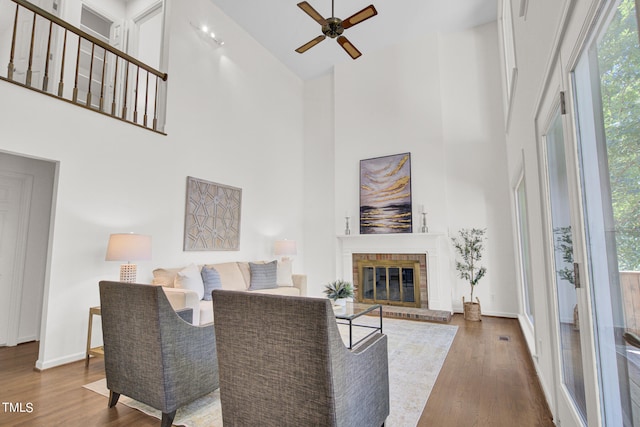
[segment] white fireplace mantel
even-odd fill
[[[407,233],[405,234],[364,235],[359,234],[337,236],[339,243],[338,248],[337,271],[343,280],[353,281],[353,254],[361,253],[366,254],[427,254],[427,280],[429,309],[436,310],[443,310],[452,312],[452,283],[448,239],[444,233]]]

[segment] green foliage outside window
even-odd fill
[[[634,4],[634,0],[623,0],[608,30],[598,45],[598,62],[600,74],[603,116],[606,139],[617,252],[620,270],[640,271],[640,50]]]

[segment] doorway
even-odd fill
[[[0,346],[11,346],[40,339],[40,335],[48,258],[54,187],[57,163],[5,153],[0,153]]]

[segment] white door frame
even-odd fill
[[[571,92],[570,75],[563,68],[559,52],[551,64],[545,83],[545,88],[538,102],[535,121],[541,195],[545,250],[546,279],[550,286],[547,303],[549,324],[549,333],[551,338],[554,379],[554,418],[563,425],[580,426],[600,426],[602,409],[599,397],[599,388],[595,344],[592,303],[589,290],[590,284],[584,268],[587,264],[584,233],[584,224],[577,157],[574,116],[571,103]],[[566,162],[566,169],[573,242],[573,259],[580,267],[581,288],[575,290],[580,315],[580,344],[586,407],[586,423],[582,422],[568,390],[564,385],[562,343],[559,329],[560,319],[557,284],[555,273],[555,245],[551,221],[550,186],[548,175],[547,146],[547,132],[560,109],[565,109],[561,116]],[[561,92],[564,96],[564,103],[561,98]]]
[[[163,12],[164,2],[163,0],[158,0],[131,18],[132,31],[130,33],[128,38],[127,53],[134,57],[139,58],[139,36],[140,26],[145,22],[157,14]],[[160,54],[162,51],[162,35],[160,35],[159,46],[160,44]]]

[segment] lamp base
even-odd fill
[[[137,265],[135,264],[128,263],[120,265],[120,281],[128,283],[135,283],[136,277]]]

